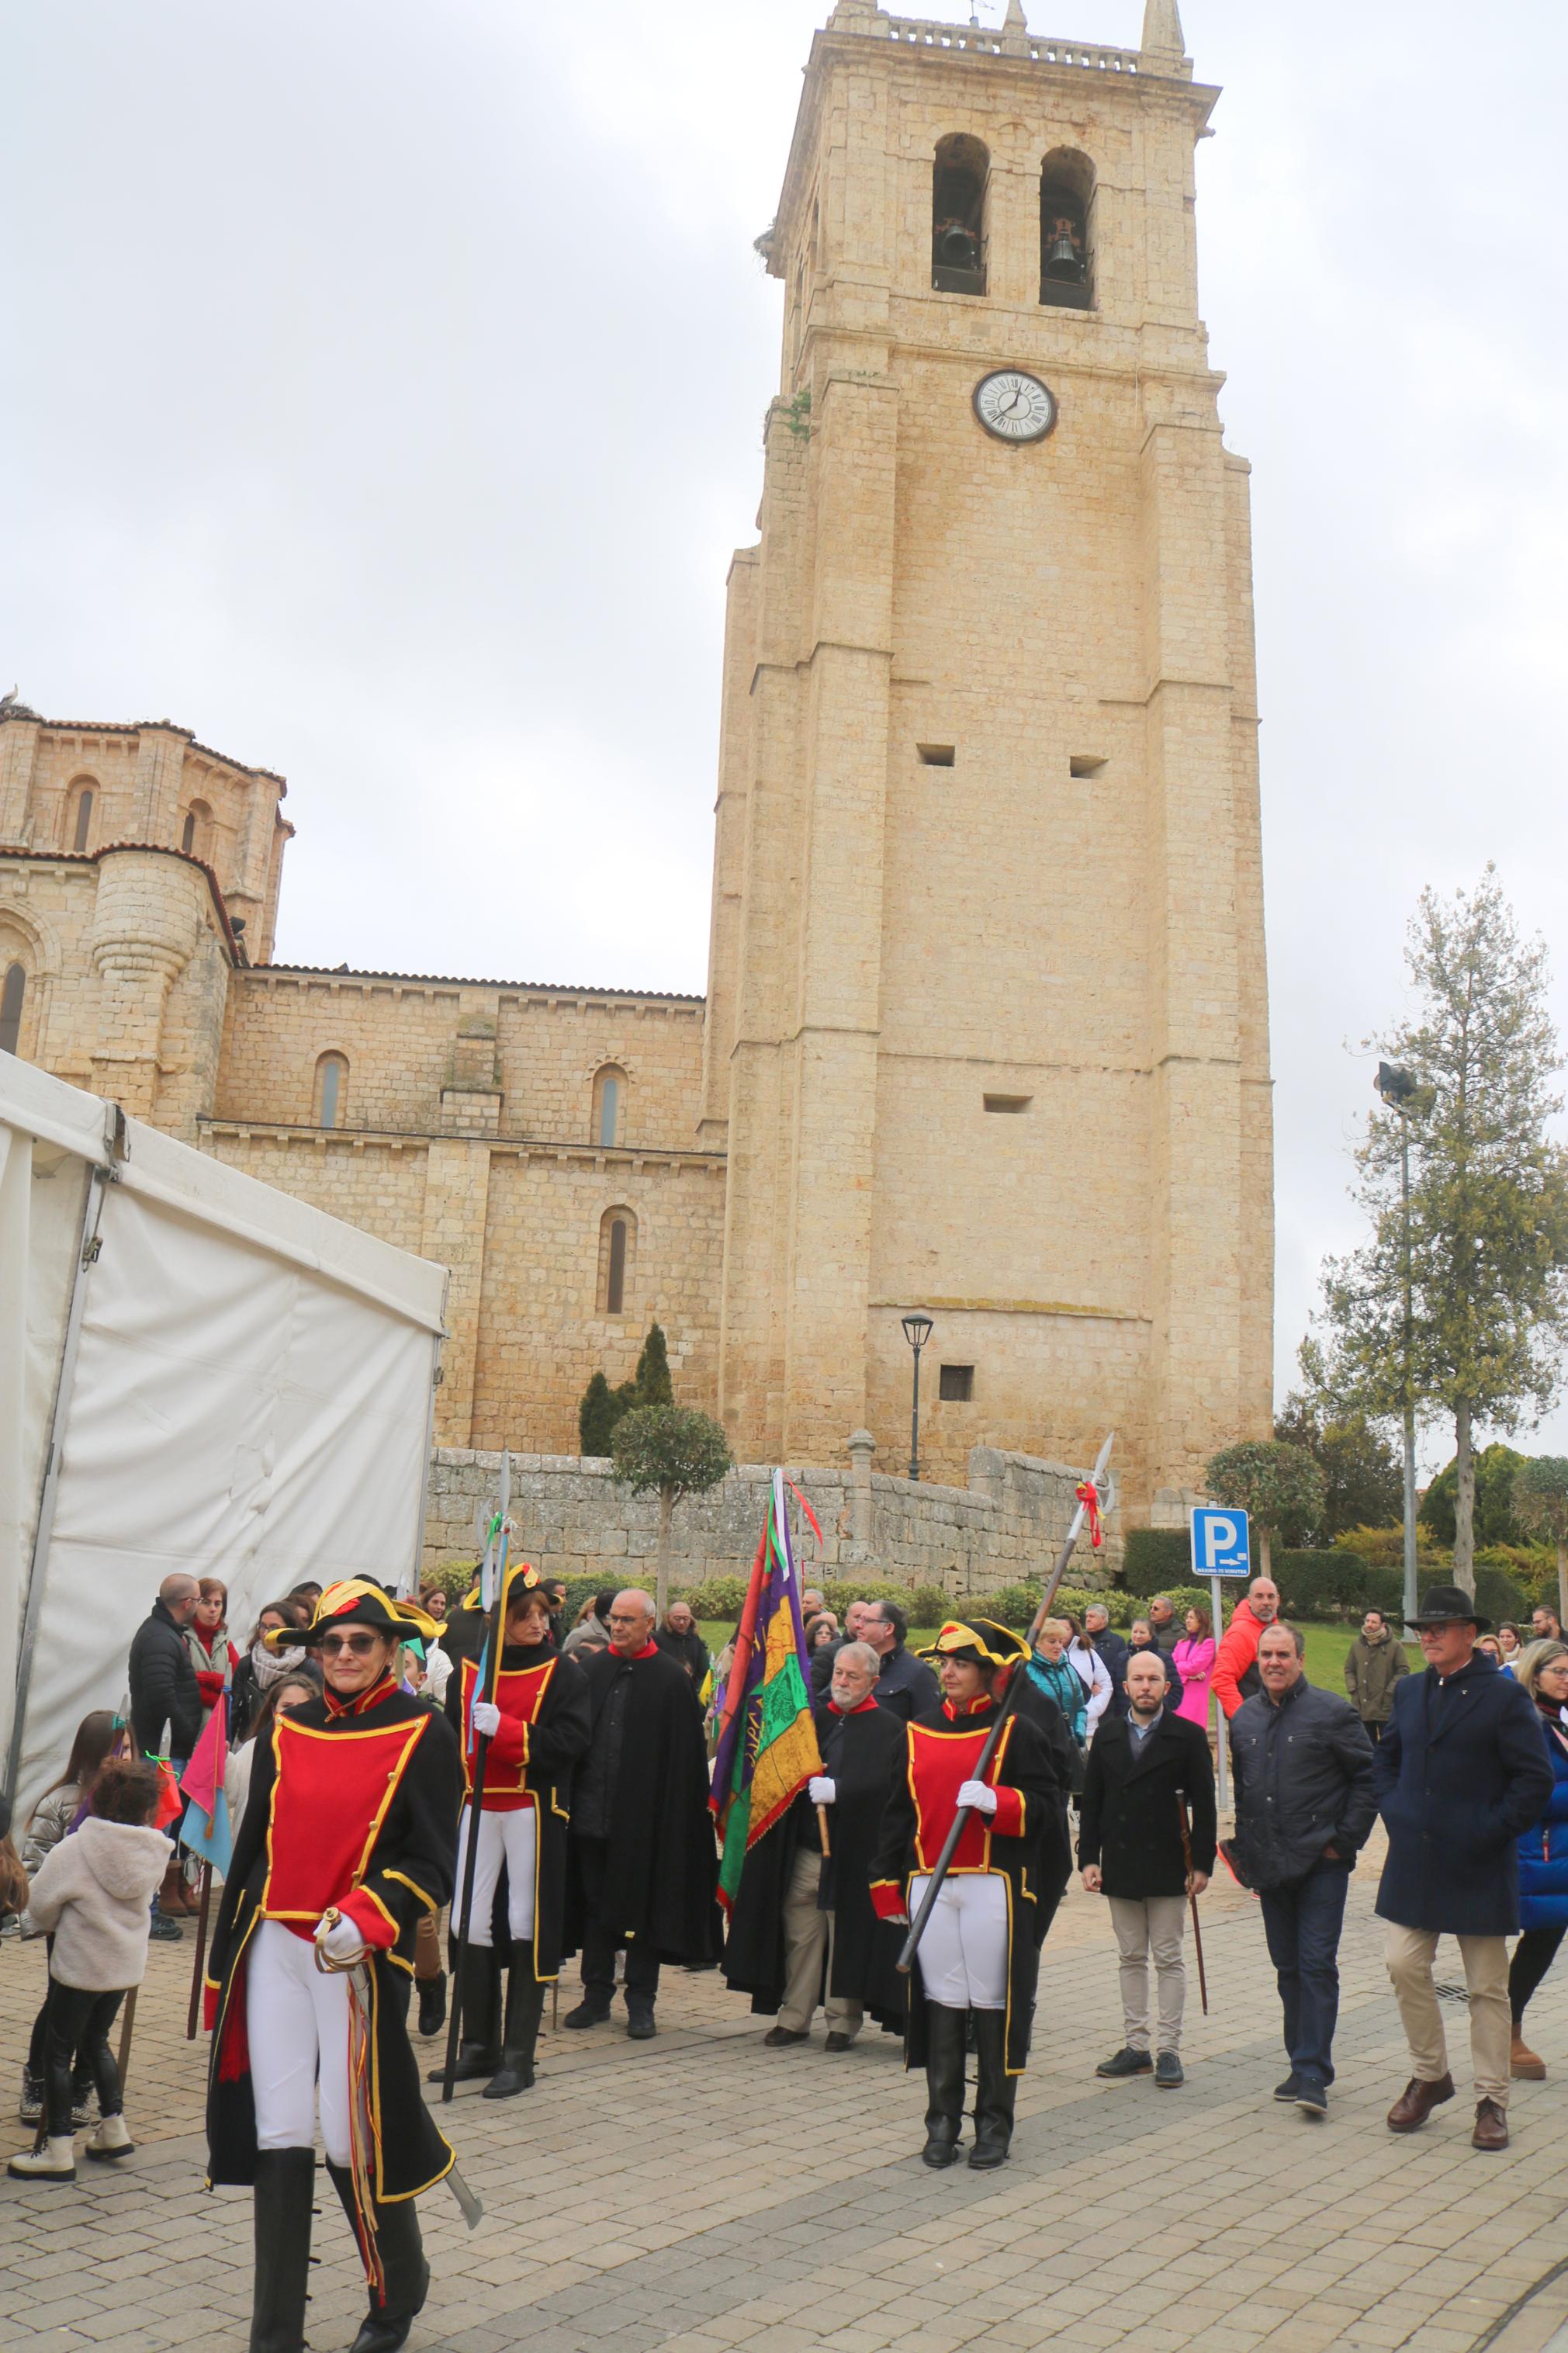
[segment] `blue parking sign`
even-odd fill
[[[1248,1578],[1251,1575],[1248,1516],[1244,1511],[1215,1507],[1193,1507],[1191,1518],[1191,1548],[1194,1575],[1202,1578],[1225,1577]]]

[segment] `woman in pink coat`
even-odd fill
[[[1186,1610],[1184,1635],[1173,1645],[1173,1660],[1184,1688],[1175,1713],[1206,1730],[1209,1724],[1211,1679],[1216,1647],[1213,1637],[1210,1612],[1196,1605]]]

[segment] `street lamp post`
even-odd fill
[[[902,1329],[913,1353],[913,1372],[910,1472],[910,1481],[919,1481],[919,1391],[921,1354],[933,1328],[932,1318],[917,1311],[902,1318]]]
[[[1373,1087],[1386,1105],[1398,1113],[1401,1123],[1403,1337],[1404,1615],[1407,1630],[1418,1606],[1415,1510],[1415,1411],[1412,1367],[1413,1342],[1413,1305],[1408,1111],[1419,1083],[1408,1070],[1380,1061]]]

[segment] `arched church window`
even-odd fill
[[[19,1053],[22,1018],[26,983],[26,967],[18,961],[7,965],[0,987],[0,1050],[16,1056]]]
[[[932,181],[931,284],[936,290],[978,295],[986,292],[986,195],[990,155],[983,142],[968,134],[949,134],[938,142],[934,153]]]
[[[593,1090],[592,1113],[592,1141],[598,1147],[614,1147],[624,1139],[627,1085],[626,1072],[616,1065],[605,1065],[595,1074]]]
[[[1092,237],[1095,172],[1089,158],[1077,150],[1056,149],[1043,158],[1040,185],[1040,301],[1052,307],[1093,308]]]
[[[184,820],[181,847],[185,852],[210,862],[212,841],[213,816],[209,806],[198,798],[190,804]]]
[[[91,781],[83,781],[73,787],[71,798],[68,810],[68,834],[72,850],[78,853],[85,852],[89,849],[95,800],[95,789]]]
[[[317,1124],[323,1129],[332,1129],[342,1124],[345,1105],[348,1062],[340,1053],[329,1053],[321,1057],[317,1065]]]
[[[596,1306],[600,1314],[616,1317],[626,1313],[632,1282],[637,1229],[635,1215],[627,1208],[619,1206],[605,1212],[601,1221]]]

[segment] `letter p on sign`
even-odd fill
[[[1194,1574],[1203,1578],[1226,1577],[1250,1577],[1249,1519],[1244,1511],[1209,1507],[1194,1507],[1190,1530]]]

